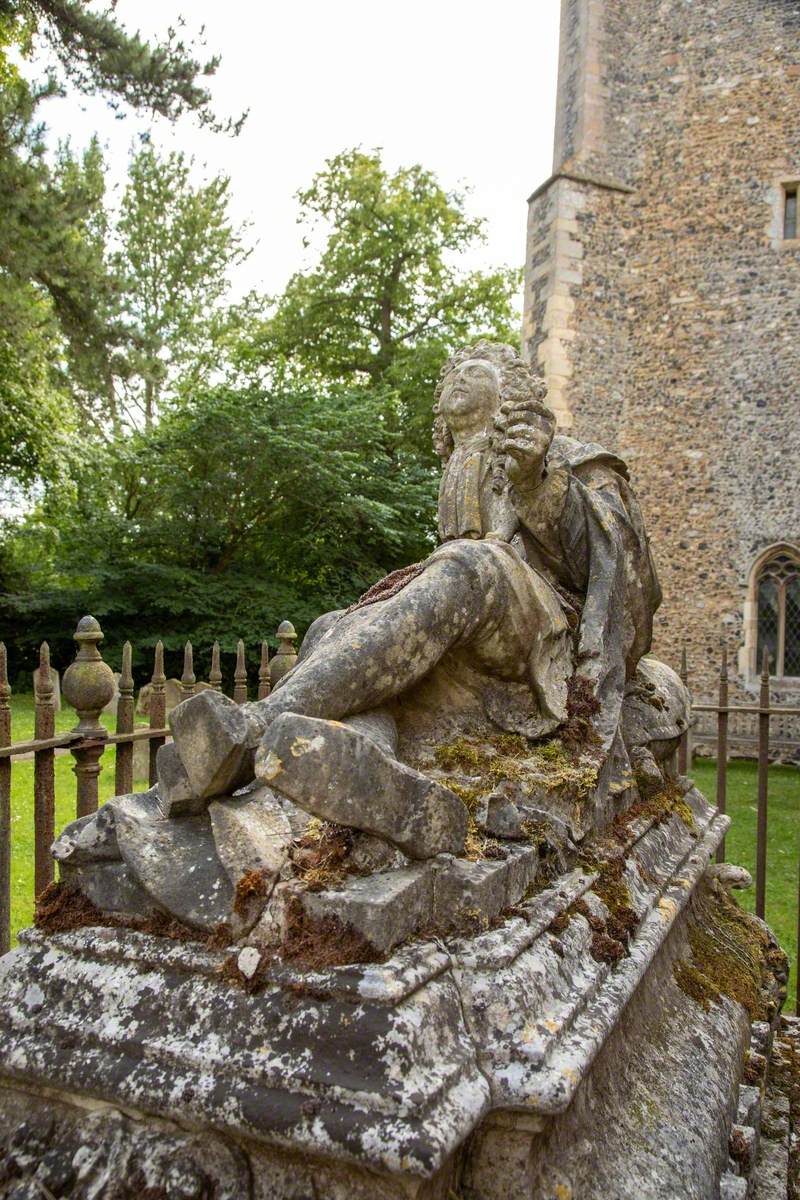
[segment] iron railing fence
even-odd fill
[[[678,752],[678,770],[682,775],[691,771],[692,741],[698,715],[709,716],[717,723],[714,742],[717,772],[716,785],[716,805],[723,814],[727,810],[728,772],[731,737],[731,722],[755,721],[756,733],[738,743],[754,747],[757,759],[756,806],[756,829],[755,914],[762,919],[766,919],[766,900],[769,791],[769,770],[771,750],[771,722],[779,722],[781,750],[800,758],[800,739],[793,735],[791,725],[800,715],[800,707],[771,703],[769,660],[766,648],[763,655],[758,704],[730,704],[727,648],[722,646],[717,703],[692,703],[690,724],[681,739]],[[797,952],[800,956],[800,847],[798,853],[798,881],[796,914]],[[796,973],[795,1011],[800,1015],[800,969]],[[682,650],[680,674],[684,682],[688,682],[686,652]],[[725,838],[717,851],[717,862],[725,861]]]

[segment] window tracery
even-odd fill
[[[778,678],[800,677],[800,558],[787,549],[782,549],[769,558],[759,569],[756,584],[757,606],[757,663],[761,664],[765,648],[768,655],[770,674]]]

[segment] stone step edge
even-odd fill
[[[567,1034],[556,1037],[547,1057],[559,1054],[559,1067],[546,1063],[526,1074],[524,1110],[554,1116],[567,1108],[595,1058],[667,937],[677,919],[687,906],[690,896],[706,869],[730,822],[723,814],[717,814],[710,822],[705,834],[678,866],[687,868],[684,874],[673,877],[642,921],[632,942],[629,955],[601,978],[594,996],[581,1006],[573,1022],[561,1028]],[[513,1107],[506,1096],[503,1105]]]
[[[324,992],[328,997],[356,1003],[365,1002],[381,1006],[393,1006],[414,994],[418,989],[450,969],[451,957],[438,940],[429,939],[398,948],[389,959],[382,963],[352,964],[315,972],[280,963],[265,975],[265,994],[272,994],[276,990]],[[241,946],[235,945],[216,951],[173,942],[167,938],[132,930],[90,927],[64,933],[46,934],[33,927],[20,931],[19,944],[32,948],[48,948],[97,962],[131,963],[143,971],[168,969],[184,975],[202,975],[222,987],[231,986],[219,979],[221,969],[228,956],[240,953]]]
[[[521,953],[530,947],[546,929],[551,920],[589,890],[597,879],[597,873],[589,873],[581,868],[575,868],[569,875],[554,881],[553,888],[562,889],[567,882],[575,879],[583,884],[573,892],[570,887],[569,900],[560,908],[551,912],[549,919],[543,923],[533,919],[534,906],[551,892],[547,891],[520,905],[531,913],[527,920],[521,918],[518,933],[498,944],[498,931],[493,930],[470,939],[448,940],[448,946],[463,964],[477,970],[484,969],[495,971],[498,966],[507,966]],[[678,853],[667,867],[669,874],[663,885],[655,885],[646,906],[642,912],[638,933],[650,913],[670,886],[684,864],[702,843],[716,821],[725,821],[725,831],[730,826],[730,819],[713,808],[708,819],[685,850]],[[631,842],[629,851],[642,844],[646,834],[659,827],[653,821],[643,833]],[[676,828],[685,829],[680,817],[675,816]]]

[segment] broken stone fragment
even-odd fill
[[[437,871],[434,886],[434,922],[436,927],[443,930],[458,926],[465,920],[475,918],[488,920],[495,916],[506,906],[508,866],[506,861],[490,860],[473,862],[464,860],[454,860],[446,866]]]
[[[387,954],[396,946],[412,937],[419,930],[430,925],[433,912],[433,872],[429,863],[383,873],[376,876],[352,878],[342,889],[318,892],[303,891],[298,893],[299,904],[312,922],[321,923],[327,918],[334,918],[356,931],[382,955]]]
[[[113,815],[106,804],[96,813],[86,815],[67,825],[52,845],[51,852],[57,863],[75,866],[100,860],[116,860],[120,858],[114,826]]]
[[[288,916],[291,903],[299,889],[297,881],[279,881],[274,887],[271,895],[260,917],[247,935],[247,944],[262,950],[273,950],[283,943],[288,931]]]
[[[67,862],[60,865],[60,879],[65,884],[74,886],[102,912],[149,918],[156,910],[153,900],[138,883],[125,862],[99,860],[78,865]]]
[[[286,797],[279,794],[257,780],[253,781],[235,792],[231,799],[247,798],[256,799],[261,795],[265,795],[278,804],[288,820],[293,839],[300,839],[305,833],[309,823],[312,819],[311,814],[298,806]]]
[[[158,906],[185,924],[207,931],[232,919],[234,888],[216,850],[210,819],[207,814],[183,817],[179,820],[154,819],[122,810],[116,814],[116,833],[121,855],[140,884]]]
[[[174,743],[167,743],[158,748],[156,759],[158,778],[158,792],[161,809],[165,817],[175,817],[203,811],[204,801],[195,797],[188,775]]]
[[[243,876],[252,871],[260,872],[271,885],[286,861],[293,836],[289,820],[275,797],[268,788],[263,787],[238,797],[211,801],[208,810],[217,853],[234,887]]]
[[[411,860],[404,853],[385,839],[359,831],[354,831],[353,842],[349,855],[349,863],[354,871],[366,874],[410,866]]]
[[[252,979],[257,970],[261,960],[261,955],[258,949],[253,946],[246,946],[240,952],[237,958],[237,966],[242,975],[247,979]]]
[[[514,839],[525,838],[523,827],[523,816],[514,801],[500,791],[496,791],[482,798],[478,805],[475,821],[482,830],[495,837]]]
[[[434,923],[437,928],[445,930],[477,915],[484,920],[490,920],[506,908],[518,903],[536,877],[538,870],[538,853],[533,846],[520,844],[507,847],[506,857],[501,860],[492,859],[473,862],[461,859],[443,859],[437,862],[434,883]]]
[[[444,851],[456,854],[463,852],[467,828],[467,810],[457,796],[442,785],[388,756],[369,738],[357,730],[339,723],[283,712],[268,729],[257,755],[257,777],[318,817],[386,838],[414,859],[426,859]]]
[[[153,819],[160,816],[160,811],[157,790],[153,788],[143,793],[136,793],[119,796],[110,800],[95,813],[80,818],[68,824],[63,830],[52,846],[51,853],[59,864],[79,865],[93,863],[100,860],[113,861],[121,858],[116,835],[116,824],[119,814],[129,812],[146,819]]]
[[[199,799],[229,794],[253,778],[253,751],[248,745],[252,731],[252,723],[243,707],[221,693],[205,691],[180,704],[168,717],[177,751],[186,773],[192,794]]]

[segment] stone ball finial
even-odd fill
[[[102,709],[110,702],[115,692],[115,679],[110,667],[103,660],[97,645],[104,637],[99,623],[94,617],[86,615],[79,621],[74,636],[78,649],[75,660],[65,671],[62,683],[62,692],[67,701],[77,712],[79,719],[76,729],[82,733],[103,732],[99,719]]]
[[[94,617],[87,615],[79,620],[76,630],[75,639],[80,639],[89,640],[89,635],[98,635],[90,640],[101,641],[103,636],[99,622]]]
[[[276,637],[278,641],[277,650],[269,664],[270,682],[271,688],[294,666],[297,660],[297,654],[295,643],[297,636],[296,631],[292,623],[287,620],[282,620],[276,631]]]

